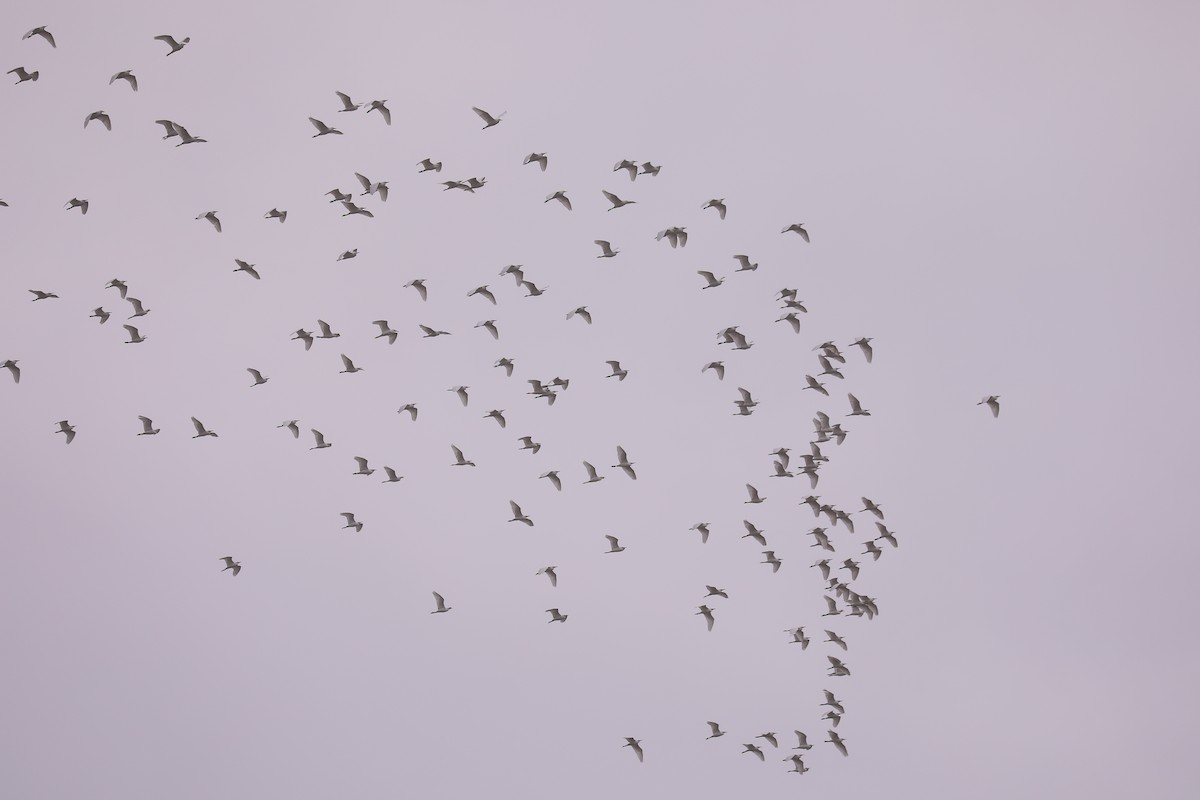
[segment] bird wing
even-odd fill
[[[445,608],[445,602],[443,596],[438,593],[439,592],[434,591],[432,593],[436,603],[439,610]]]
[[[477,107],[472,107],[472,110],[482,119],[490,125],[499,121],[487,112]]]
[[[343,354],[341,354],[341,359],[344,365],[347,370],[353,370],[354,366],[353,361]]]
[[[371,185],[371,181],[365,176],[359,173],[355,172],[355,176],[363,187],[364,192],[369,192]]]
[[[524,516],[520,507],[516,502],[510,500],[510,507],[512,511],[514,518],[518,519]]]
[[[360,471],[365,471],[368,467],[368,460],[365,458],[356,456],[354,459],[356,462]]]
[[[203,423],[196,418],[191,416],[191,420],[197,433],[201,434],[205,433],[205,429]]]
[[[605,537],[608,541],[610,543],[610,547],[614,548],[618,546],[619,544],[617,537],[610,535],[605,535]]]

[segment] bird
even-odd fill
[[[848,399],[852,410],[848,416],[871,416],[870,411],[863,409],[860,402],[852,393],[848,393]]]
[[[321,333],[316,336],[316,338],[330,339],[331,338],[339,338],[341,334],[333,332],[331,326],[323,320],[318,319],[317,322]]]
[[[391,111],[385,105],[388,100],[373,100],[368,105],[366,113],[368,114],[372,111],[378,111],[384,120],[387,126],[391,126]]]
[[[178,147],[194,143],[204,143],[208,140],[201,138],[192,136],[186,128],[176,123],[171,123],[175,133],[182,140],[175,146]]]
[[[757,489],[752,485],[747,483],[745,486],[750,499],[744,502],[744,504],[758,504],[763,502],[767,498],[761,497]]]
[[[125,299],[127,294],[127,287],[126,283],[118,279],[113,279],[103,288],[117,288],[119,291],[121,299]]]
[[[497,410],[493,409],[488,414],[484,415],[484,418],[493,418],[500,425],[501,429],[506,427],[506,421],[503,415],[503,410]]]
[[[248,371],[254,379],[252,386],[257,386],[265,383],[270,379],[263,376],[259,370],[254,368],[247,368]]]
[[[800,321],[795,312],[791,312],[780,317],[776,322],[783,322],[785,321],[789,323],[795,333],[799,333],[801,329]]]
[[[572,210],[571,202],[566,195],[565,190],[559,190],[547,196],[544,201],[544,204],[552,200],[558,200],[568,211]]]
[[[131,338],[127,343],[141,343],[145,341],[147,337],[141,335],[136,327],[127,324],[122,326]]]
[[[270,210],[264,216],[265,219],[278,219],[281,224],[285,222],[287,217],[287,211],[281,211],[275,207]]]
[[[398,476],[395,470],[389,466],[384,466],[383,469],[388,477],[382,482],[387,483],[395,483],[401,481],[403,476]]]
[[[519,284],[528,291],[527,297],[534,297],[539,296],[545,293],[545,287],[539,289],[533,282],[526,280],[521,280]]]
[[[531,153],[525,157],[523,164],[527,165],[531,163],[538,163],[542,172],[546,171],[548,163],[548,159],[545,153]]]
[[[824,599],[827,605],[828,610],[823,616],[841,615],[841,611],[837,606],[836,600],[824,594]]]
[[[979,402],[977,405],[986,404],[991,410],[994,417],[998,417],[1000,409],[999,400],[999,395],[989,395]]]
[[[830,719],[832,726],[836,728],[840,722],[842,716],[835,712],[831,710],[821,717],[824,719]]]
[[[22,40],[26,40],[36,35],[40,36],[54,48],[57,46],[53,35],[48,31],[46,26],[39,26],[27,32],[22,36]]]
[[[240,562],[235,562],[232,557],[226,556],[219,559],[227,565],[220,571],[232,570],[232,575],[236,577],[239,573],[241,569]]]
[[[748,532],[740,538],[752,538],[762,546],[766,546],[766,540],[763,531],[759,529],[752,523],[747,520],[743,520],[744,526]]]
[[[422,324],[417,325],[424,333],[423,338],[430,338],[445,335],[450,335],[450,333],[445,331],[437,330]]]
[[[863,543],[867,549],[861,554],[870,554],[873,556],[873,560],[877,560],[882,556],[883,552],[879,549],[874,540],[871,540]]]
[[[59,432],[65,434],[65,442],[69,445],[73,440],[75,438],[76,432],[75,428],[66,420],[62,420],[57,423],[59,427]]]
[[[287,420],[276,427],[279,428],[286,428],[290,430],[294,438],[299,438],[300,432],[298,425],[298,420]]]
[[[588,476],[588,480],[584,482],[585,484],[598,482],[604,479],[604,476],[599,476],[593,465],[586,461],[582,461],[583,465],[584,466]]]
[[[190,417],[194,427],[197,432],[192,438],[213,437],[215,438],[219,436],[215,431],[207,430],[202,422],[194,417]]]
[[[362,186],[366,195],[377,194],[382,202],[387,202],[389,187],[387,181],[372,181],[360,173],[355,172],[355,176]]]
[[[128,297],[127,300],[134,309],[134,313],[128,318],[130,319],[147,315],[150,311],[150,309],[145,309],[139,298]]]
[[[626,737],[626,744],[622,747],[631,747],[638,758],[639,762],[643,762],[643,750],[640,744],[641,740],[637,740],[631,737]]]
[[[353,528],[360,533],[364,523],[357,521],[354,514],[350,512],[340,512],[340,515],[345,519],[347,524],[342,529]]]
[[[374,218],[374,214],[367,209],[362,208],[350,201],[343,201],[342,204],[346,210],[346,213],[341,216],[360,215],[370,218]]]
[[[86,215],[89,207],[89,201],[86,199],[73,198],[65,204],[66,211],[72,208],[78,208],[81,210],[81,214]]]
[[[778,572],[779,567],[781,566],[782,560],[777,558],[774,554],[774,551],[763,551],[763,553],[766,558],[762,563],[767,564],[771,564],[773,573]]]
[[[530,450],[532,454],[536,454],[541,449],[541,444],[533,441],[531,436],[523,436],[518,439],[523,445],[518,449],[523,450]]]
[[[801,236],[801,237],[806,243],[810,242],[809,234],[803,227],[804,223],[795,223],[781,230],[781,233],[794,232]]]
[[[734,255],[733,258],[738,261],[740,265],[737,271],[755,271],[758,267],[758,263],[752,263],[747,255],[742,254],[740,255]]]
[[[369,475],[373,474],[375,470],[369,467],[367,459],[359,456],[355,456],[354,459],[359,469],[353,474],[358,475]]]
[[[322,432],[314,428],[315,429],[310,429],[316,443],[315,446],[309,449],[325,449],[332,446],[332,442],[327,442]]]
[[[398,332],[390,328],[389,324],[387,320],[376,320],[371,323],[377,325],[381,332],[373,338],[387,338],[389,344],[395,344],[398,336]]]
[[[464,457],[461,449],[454,445],[451,445],[452,451],[457,462],[452,466],[463,466],[463,465],[475,467],[476,465],[473,461],[467,460]],[[413,417],[415,420],[415,412]]]
[[[577,315],[590,325],[592,324],[592,316],[586,306],[581,306],[567,313],[565,319],[568,320]]]
[[[798,628],[788,629],[784,631],[790,634],[793,638],[791,643],[801,643],[801,649],[806,650],[810,640],[805,636],[803,627],[796,627]]]
[[[617,377],[619,382],[623,381],[628,376],[628,370],[621,367],[619,361],[610,360],[605,362],[610,366],[611,374],[605,377]]]
[[[318,132],[310,138],[315,138],[330,134],[344,135],[341,131],[331,127],[319,119],[308,117],[310,122]]]
[[[555,622],[565,622],[568,616],[568,615],[561,614],[558,608],[553,608],[545,610],[553,616],[548,622],[552,623]]]
[[[606,553],[616,553],[624,551],[626,548],[620,545],[617,537],[610,535],[604,535],[609,544],[610,549]]]
[[[7,74],[15,74],[18,79],[15,85],[26,81],[35,82],[38,80],[39,75],[39,71],[28,72],[24,67],[17,67],[7,72]]]
[[[533,520],[522,512],[521,508],[516,502],[509,500],[510,508],[514,517],[508,521],[513,522],[521,522],[528,526],[532,527],[534,524]]]
[[[633,468],[633,464],[628,461],[625,449],[621,446],[617,446],[618,464],[612,466],[615,468],[619,468],[623,470],[627,476],[634,480],[638,479]]]
[[[159,433],[160,429],[153,428],[153,424],[150,418],[144,416],[140,416],[137,418],[141,421],[143,428],[143,432],[136,435],[154,435]]]
[[[833,656],[829,656],[825,656],[831,665],[830,669],[833,676],[849,676],[851,673],[839,659]]]
[[[398,409],[397,413],[403,413],[408,412],[412,421],[416,420],[418,412],[417,406],[415,404],[409,403]]]
[[[448,389],[447,391],[456,393],[462,405],[466,408],[469,399],[467,391],[470,388],[466,386],[456,386]]]
[[[830,738],[824,741],[832,743],[837,750],[844,756],[848,756],[848,752],[843,739],[833,730],[829,730],[828,733]]]
[[[851,345],[860,347],[867,363],[871,363],[873,356],[873,350],[869,343],[873,340],[869,337],[861,337],[851,343]]]
[[[805,374],[805,379],[808,386],[802,387],[802,390],[807,389],[812,389],[825,396],[829,396],[828,391],[824,388],[824,384],[819,383],[813,376]]]
[[[702,271],[697,271],[697,274],[704,278],[707,285],[701,288],[703,289],[714,288],[721,285],[724,282],[725,278],[717,279],[713,272],[700,270]]]
[[[122,79],[128,82],[132,89],[136,92],[138,91],[138,84],[136,76],[129,70],[123,70],[113,75],[110,79],[110,85],[118,79]]]
[[[612,204],[608,211],[614,210],[630,204],[635,204],[637,201],[631,201],[623,200],[616,195],[603,189],[602,193],[608,201]]]
[[[333,198],[328,203],[342,202],[352,200],[353,195],[348,193],[343,192],[339,189],[336,188],[325,193],[327,196],[331,196]]]
[[[494,367],[499,368],[504,368],[506,371],[506,377],[511,377],[514,369],[514,362],[510,359],[506,357],[503,357],[494,364]]]
[[[719,219],[724,220],[726,216],[727,208],[723,197],[719,199],[711,199],[700,209],[703,210],[710,208],[714,208],[718,211]]]
[[[354,103],[348,95],[339,91],[335,91],[335,94],[341,102],[343,107],[338,112],[351,112],[361,108],[362,104]]]
[[[679,246],[686,246],[687,238],[686,229],[681,227],[673,227],[660,231],[655,238],[657,242],[665,237],[669,242],[673,249]]]
[[[478,328],[482,327],[492,335],[494,340],[499,338],[498,329],[495,323],[495,320],[486,320],[478,323],[473,327]]]
[[[507,112],[502,112],[499,116],[494,116],[487,112],[477,107],[472,107],[472,110],[486,123],[483,129],[484,130],[499,124]]]
[[[84,119],[84,128],[86,129],[91,120],[95,120],[101,123],[109,131],[113,130],[110,116],[105,112],[101,110],[92,112]]]
[[[698,531],[701,535],[701,543],[703,544],[707,543],[710,534],[709,523],[698,523],[691,526],[688,530],[693,530]]]
[[[711,735],[705,738],[708,739],[716,738],[724,735],[724,732],[720,730],[720,727],[718,723],[711,721],[706,722],[710,727],[711,731]]]
[[[352,374],[358,372],[363,371],[363,368],[357,367],[351,359],[344,354],[341,354],[341,359],[344,366],[343,370],[339,371],[339,374]]]
[[[876,521],[876,527],[880,532],[880,536],[875,539],[884,539],[894,548],[898,547],[898,542],[894,533],[888,530],[886,526]]]
[[[443,166],[442,162],[433,162],[430,158],[426,158],[416,164],[422,168],[420,172],[425,172],[429,171],[440,172]]]
[[[844,639],[834,632],[826,629],[825,632],[828,638],[824,641],[835,644],[842,648],[844,651],[848,650],[848,646]],[[827,699],[831,699],[833,696],[826,692]],[[838,707],[835,709],[840,713],[842,713],[842,709]]]
[[[185,37],[182,41],[177,41],[172,35],[160,35],[152,37],[155,40],[162,41],[170,47],[170,51],[165,56],[169,56],[183,49],[190,41],[190,37]]]
[[[557,491],[562,491],[562,484],[557,471],[549,471],[539,476],[539,479],[545,478],[550,480],[551,483]]]
[[[216,217],[217,211],[208,211],[197,216],[196,220],[205,219],[210,222],[218,233],[222,233],[222,228],[220,220]]]
[[[36,302],[40,300],[51,299],[59,299],[58,295],[52,292],[48,292],[40,290],[27,290],[31,293],[35,295],[35,296],[32,302]]]
[[[626,159],[617,163],[613,169],[613,173],[622,169],[627,170],[631,180],[632,181],[636,180],[638,172],[638,166],[636,162]]]
[[[155,120],[155,123],[163,126],[166,134],[161,138],[165,140],[179,135],[174,122],[166,119]]]
[[[773,462],[774,466],[775,472],[771,477],[793,477],[795,473],[789,472],[783,462],[777,460]]]
[[[613,257],[621,251],[612,250],[611,243],[605,240],[594,240],[594,244],[598,245],[601,248],[602,252],[597,258],[609,258]]]
[[[402,288],[412,288],[416,290],[422,301],[427,301],[428,295],[428,291],[423,279],[418,278],[411,280],[405,284]]]
[[[715,372],[719,380],[723,380],[725,372],[725,368],[723,362],[719,361],[715,361],[707,364],[701,369],[702,373],[711,369]]]
[[[643,170],[637,174],[645,175],[648,174],[656,178],[661,170],[661,166],[656,166],[649,162],[645,162],[641,165]]]
[[[487,285],[483,285],[475,288],[468,292],[467,295],[469,297],[477,295],[483,297],[491,302],[492,305],[497,305],[496,298]]]
[[[806,734],[798,730],[793,731],[797,735],[798,741],[798,746],[792,749],[807,750],[812,749],[812,745],[808,742]]]
[[[773,747],[778,748],[778,741],[776,737],[778,735],[774,732],[769,732],[755,736],[755,738],[762,738],[772,745]]]
[[[296,331],[296,335],[292,337],[292,340],[300,340],[304,342],[306,351],[310,349],[314,340],[313,336],[310,332],[300,329]]]
[[[860,511],[868,511],[875,515],[878,519],[884,519],[884,513],[881,506],[866,497],[860,497],[865,507]]]
[[[711,609],[706,605],[701,605],[696,615],[703,615],[706,621],[708,631],[712,630],[715,620]]]
[[[341,261],[351,259],[357,257],[358,252],[357,248],[345,251],[337,257],[336,261]]]
[[[261,277],[254,265],[240,259],[235,259],[235,262],[238,266],[232,271],[236,272],[241,271],[246,273],[257,280],[261,280]]]
[[[822,580],[828,580],[831,574],[830,561],[829,559],[823,559],[816,562],[809,568],[818,568],[822,575]]]
[[[751,743],[743,743],[744,749],[741,753],[752,753],[758,757],[759,757],[760,761],[765,761],[765,756],[761,749],[757,746]]]
[[[550,581],[552,588],[557,587],[557,581],[556,566],[547,566],[538,570],[536,574],[546,574]]]
[[[710,596],[717,596],[728,599],[727,591],[711,585],[706,585],[707,594],[705,596],[706,598]]]
[[[437,606],[436,610],[429,613],[444,613],[451,609],[445,603],[445,601],[442,595],[435,591],[432,593]]]

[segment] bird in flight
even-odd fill
[[[18,67],[11,70],[9,70],[7,74],[15,74],[17,78],[16,85],[27,81],[36,82],[39,77],[39,71],[28,72],[24,67]]]
[[[311,137],[312,138],[332,134],[343,135],[341,131],[331,127],[319,119],[308,117],[310,122],[318,132]]]
[[[208,220],[213,226],[217,233],[222,233],[222,228],[220,220],[216,217],[217,211],[208,211],[197,216],[196,220],[204,219]]]
[[[802,223],[795,223],[783,229],[780,233],[795,232],[807,243],[811,241],[808,233],[804,228]]]
[[[240,562],[235,562],[232,557],[226,556],[219,560],[225,561],[226,566],[221,571],[232,570],[232,576],[237,576],[241,569]]]
[[[626,737],[626,744],[622,747],[631,747],[638,758],[639,762],[643,762],[643,750],[640,744],[641,740],[637,740],[631,737]]]
[[[166,55],[168,57],[184,48],[190,41],[190,37],[185,37],[182,41],[177,41],[172,35],[160,35],[153,37],[155,40],[162,41],[170,47],[170,51]]]
[[[547,566],[538,570],[536,574],[546,574],[550,581],[552,588],[557,587],[557,581],[556,566]]]
[[[51,48],[56,48],[57,46],[53,35],[48,31],[46,26],[39,26],[27,32],[22,36],[22,40],[28,39],[36,35],[41,37],[53,47]]]
[[[129,84],[133,91],[138,92],[138,84],[136,76],[129,70],[123,70],[113,75],[110,79],[110,85],[119,79],[124,80]]]
[[[452,609],[450,607],[446,606],[445,601],[442,595],[435,591],[432,592],[436,605],[436,610],[429,613],[444,613]]]
[[[527,165],[531,163],[538,163],[542,172],[546,171],[548,163],[548,158],[545,153],[531,153],[525,157],[523,164]]]
[[[191,420],[197,433],[191,438],[212,437],[218,437],[217,433],[211,430],[207,430],[203,423],[195,417],[191,417]]]
[[[59,432],[65,434],[65,442],[69,445],[75,437],[76,433],[75,427],[70,424],[67,420],[63,420],[56,423],[59,427]]]
[[[138,419],[140,420],[143,427],[143,431],[136,435],[153,435],[158,434],[160,430],[153,427],[153,423],[150,418],[143,416],[139,416]]]
[[[994,417],[998,417],[1000,409],[999,399],[999,395],[989,395],[979,402],[977,405],[981,405],[986,404],[991,410]]]
[[[624,551],[626,548],[620,545],[617,537],[610,535],[604,535],[609,544],[609,549],[606,553],[616,553]]]
[[[594,240],[594,244],[598,245],[601,248],[602,252],[597,258],[609,258],[613,257],[620,252],[612,249],[610,242],[603,240]]]
[[[714,208],[718,211],[719,219],[724,220],[726,216],[727,210],[724,199],[720,198],[721,199],[710,199],[702,208],[702,210],[710,208]]]
[[[92,112],[85,117],[84,124],[84,128],[86,129],[91,120],[95,120],[101,123],[109,131],[113,130],[110,116],[105,112],[101,110]]]
[[[89,201],[86,199],[73,198],[65,204],[65,209],[69,210],[72,208],[79,208],[82,215],[86,215],[89,207]]]
[[[106,311],[101,307],[97,307],[89,317],[92,318],[97,318],[100,320],[100,324],[104,324],[108,320],[112,313]]]
[[[497,116],[494,116],[487,112],[477,107],[472,107],[472,110],[486,123],[483,129],[484,130],[499,124],[507,112],[503,112]]]
[[[568,615],[561,614],[558,608],[553,608],[545,610],[553,616],[548,622],[552,623],[555,622],[565,622],[568,616]]]

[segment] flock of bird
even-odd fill
[[[861,575],[900,543],[897,534],[889,529],[882,504],[862,495],[861,507],[849,512],[811,493],[795,500],[808,508],[818,523],[806,535],[822,557],[811,564],[825,583],[822,618],[873,620],[879,613],[878,600],[855,588]],[[841,445],[850,433],[843,421],[820,409],[812,417],[812,435],[802,448],[780,447],[769,454],[772,460],[764,476],[772,478],[806,477],[812,493],[831,459],[824,450]],[[811,368],[804,372],[805,389],[832,401],[831,387],[856,369],[841,346],[829,340],[813,346]],[[357,195],[336,188],[325,193],[349,215],[375,216],[364,204],[368,197],[387,203],[389,182],[354,173],[361,190]],[[123,279],[114,278],[103,288],[116,291],[131,311],[123,327],[130,344],[143,344],[149,339],[131,322],[152,312]],[[824,688],[821,721],[828,721],[825,743],[845,757],[850,752],[838,729],[848,706]],[[777,292],[781,321],[796,335],[802,332],[802,316],[809,311],[793,287]],[[528,378],[529,395],[553,406],[560,394],[569,390],[570,379],[556,376],[551,379]],[[385,100],[357,103],[340,90],[332,113],[377,112],[385,125],[393,123]],[[696,613],[712,633],[720,616],[718,600],[729,600],[728,591],[710,584]],[[742,535],[762,547],[763,563],[777,574],[786,561],[769,548],[765,531],[746,518]],[[741,752],[765,761],[767,753],[781,748],[778,732],[768,730],[749,737]],[[310,350],[316,341],[341,337],[327,321],[318,319],[312,329],[301,326],[290,337]],[[626,172],[631,182],[659,176],[661,165],[622,158],[611,171]],[[717,331],[715,347],[744,352],[755,345],[736,325]],[[808,772],[804,759],[813,747],[805,730],[795,729],[795,752],[783,759],[796,774]],[[522,264],[503,267],[500,277],[511,276],[525,297],[541,297],[548,288],[528,280]],[[178,146],[206,142],[172,120],[155,120]],[[671,248],[686,248],[690,236],[685,226],[668,226],[658,232],[654,241],[666,240]],[[444,189],[474,193],[490,186],[485,176],[443,181]],[[759,405],[750,391],[738,386],[733,415],[750,417]],[[634,482],[639,478],[627,449],[617,444],[614,468]],[[607,477],[590,461],[582,460],[577,477],[582,485],[595,485]],[[725,198],[712,198],[699,208],[713,213],[710,225],[725,221],[729,208]],[[852,638],[823,627],[823,644],[847,654]],[[873,338],[863,336],[845,346],[857,348],[862,367],[873,363]],[[872,416],[854,393],[845,392],[844,418]],[[829,679],[852,675],[841,655],[826,653]],[[371,321],[388,345],[394,345],[401,334],[387,319]],[[804,625],[785,630],[791,643],[806,651],[811,641]],[[536,522],[516,501],[509,501],[510,521],[532,527]],[[698,270],[702,291],[721,287],[727,281],[710,270]],[[320,118],[308,117],[316,138],[344,133]],[[504,123],[505,115],[472,108],[487,130]],[[608,376],[622,383],[632,372],[618,360],[607,360]],[[522,161],[547,173],[551,159],[545,152],[531,152]],[[801,222],[784,225],[781,234],[794,234],[800,243],[810,243],[810,233]],[[466,293],[497,307],[496,292],[484,283]],[[112,116],[99,109],[84,116],[84,127],[95,121],[112,132]],[[566,312],[566,319],[593,325],[593,312],[585,305]],[[600,190],[614,212],[637,203],[607,190]],[[543,202],[557,201],[567,213],[575,209],[566,189],[550,192]],[[21,83],[38,81],[40,71],[22,66],[8,71]],[[157,36],[173,56],[189,45],[191,39]],[[131,91],[138,92],[138,79],[130,69],[114,73],[109,84],[123,80]],[[432,281],[418,277],[405,284],[426,302]],[[711,360],[700,368],[724,382],[727,366],[724,360]],[[37,38],[56,49],[55,37],[43,26],[25,33],[23,40]],[[452,467],[476,467],[459,446],[451,443]],[[361,532],[366,523],[350,511],[340,512],[345,529]],[[193,416],[194,439],[218,438],[218,433]],[[235,258],[236,269],[257,281],[264,278],[255,264]],[[616,258],[621,253],[610,241],[597,239],[598,258]],[[448,388],[464,408],[470,405],[471,387],[459,384]],[[870,514],[875,534],[856,533],[855,514]],[[376,472],[366,457],[355,456],[354,476],[370,476]],[[564,472],[554,468],[539,475],[562,493]],[[615,535],[606,535],[607,549],[597,551],[611,556],[628,550]],[[744,484],[751,509],[768,500],[754,484]],[[491,318],[477,323],[494,341],[501,338],[500,322]],[[309,427],[315,451],[335,445],[319,429]],[[416,163],[419,173],[441,173],[443,162],[425,158]],[[141,436],[159,435],[160,430],[148,416],[138,416]],[[531,436],[520,436],[518,449],[537,455],[542,445]],[[756,271],[759,265],[744,254],[734,254],[738,272]],[[341,373],[352,376],[365,368],[343,352]],[[195,217],[222,233],[218,211],[204,211]],[[23,374],[17,358],[0,362],[18,385]],[[482,416],[504,429],[507,425],[504,409],[489,409]],[[435,615],[453,611],[442,594],[432,590]],[[69,445],[78,431],[67,419],[55,423]],[[271,379],[256,367],[246,367],[254,389]],[[298,440],[302,434],[300,420],[290,419],[278,425]],[[645,755],[641,739],[626,736],[625,743],[641,762]],[[698,522],[691,526],[703,544],[709,542],[711,523]],[[549,565],[536,570],[557,588],[559,566]],[[565,623],[570,617],[557,606],[545,609],[551,623]],[[71,198],[65,208],[88,214],[89,199]],[[453,334],[418,322],[423,339]],[[493,364],[511,378],[517,363],[504,356]],[[285,225],[289,212],[272,207],[263,217]],[[114,312],[97,305],[90,316],[104,326]],[[30,289],[34,302],[60,299],[54,291]],[[415,401],[396,410],[416,423],[420,412]],[[224,570],[238,576],[243,566],[231,556],[223,556]],[[989,395],[979,402],[999,416],[999,395]],[[385,464],[383,483],[396,484],[404,477]],[[717,721],[706,721],[712,740],[726,735]],[[338,261],[356,258],[357,249],[341,252]],[[856,542],[864,550],[845,550]]]

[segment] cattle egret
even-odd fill
[[[437,606],[436,610],[429,613],[444,613],[451,609],[447,605],[446,607],[445,601],[442,595],[435,591],[432,593]]]
[[[461,449],[454,445],[451,445],[452,451],[455,457],[456,461],[452,466],[470,466],[475,467],[476,465],[473,461],[467,460],[464,457]]]
[[[138,91],[138,84],[136,76],[129,70],[123,70],[113,75],[110,79],[110,85],[114,82],[119,79],[125,80],[135,92]]]
[[[350,512],[340,512],[340,514],[345,520],[347,524],[343,526],[343,529],[353,528],[359,533],[365,524],[357,521],[354,514]]]
[[[215,431],[207,430],[202,422],[194,417],[190,417],[194,427],[197,432],[192,438],[213,437],[215,438],[219,436]]]
[[[22,40],[28,39],[36,35],[40,36],[54,48],[56,48],[56,43],[52,34],[48,31],[46,26],[39,26],[29,31],[22,36]]]
[[[635,753],[640,763],[643,761],[643,751],[640,745],[641,740],[637,740],[631,737],[626,737],[626,744],[622,747],[631,747]]]
[[[717,210],[721,220],[725,220],[727,209],[724,199],[720,198],[721,199],[710,199],[702,208],[702,210],[713,208]]]
[[[186,37],[181,40],[176,40],[172,35],[158,35],[153,37],[154,40],[162,41],[170,47],[170,51],[166,55],[168,57],[184,48],[190,41],[190,37]]]
[[[326,135],[331,134],[343,135],[341,131],[331,127],[319,119],[308,117],[310,122],[318,132],[310,138],[315,138]]]
[[[555,622],[565,622],[568,616],[568,615],[561,614],[558,608],[553,608],[545,610],[553,616],[548,622],[552,623]]]
[[[270,379],[265,377],[264,377],[258,369],[252,368],[247,368],[247,372],[250,373],[254,380],[252,387],[264,384]]]
[[[795,232],[807,243],[811,241],[808,233],[803,227],[804,223],[795,223],[783,229],[780,233]]]
[[[620,545],[617,537],[610,535],[604,535],[609,544],[610,549],[606,553],[616,553],[624,551],[625,547]]]
[[[70,425],[68,421],[64,420],[58,422],[59,429],[58,432],[65,434],[65,442],[69,445],[75,437],[76,433],[74,426]]]
[[[220,559],[227,565],[220,571],[232,570],[232,575],[236,577],[239,573],[241,568],[240,562],[235,562],[232,557],[227,556]]]
[[[602,253],[595,257],[600,258],[608,258],[613,257],[620,252],[612,249],[610,242],[603,240],[594,240],[594,244],[600,246]]]
[[[696,615],[703,615],[707,624],[707,629],[711,632],[715,620],[711,609],[706,605],[701,605]]]
[[[369,475],[373,474],[375,470],[369,467],[367,459],[359,456],[355,456],[354,459],[358,467],[357,471],[351,474],[358,475]]]
[[[552,588],[557,587],[557,581],[556,566],[547,566],[538,570],[536,574],[546,574],[550,581]]]
[[[510,500],[510,508],[514,517],[508,521],[513,522],[521,522],[528,526],[532,527],[534,524],[533,520],[522,512],[521,507],[515,502]]]

